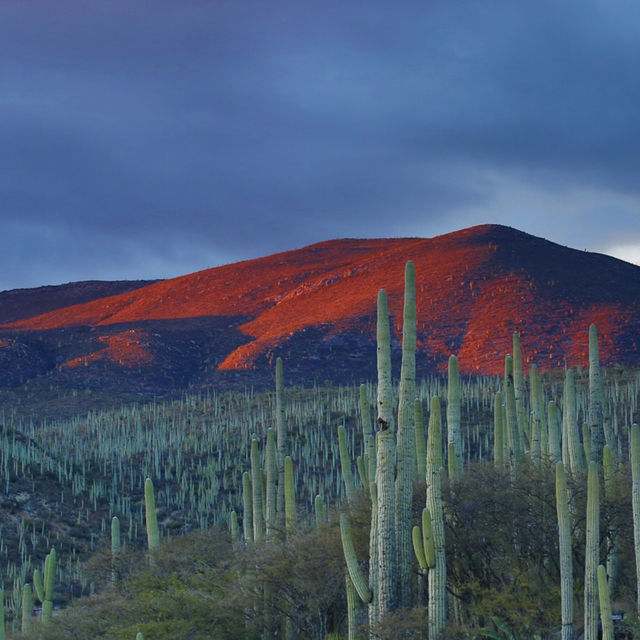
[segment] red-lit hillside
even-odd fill
[[[601,359],[604,364],[639,362],[640,337],[640,268],[609,257],[573,250],[504,226],[484,225],[429,239],[333,240],[292,251],[207,270],[27,318],[1,328],[0,362],[5,370],[16,358],[2,364],[2,354],[20,344],[39,346],[42,361],[33,375],[67,375],[80,368],[85,379],[97,381],[118,371],[126,383],[181,385],[233,378],[246,383],[252,379],[249,371],[265,372],[274,354],[287,358],[289,371],[299,371],[301,381],[332,379],[349,380],[373,378],[375,301],[378,288],[387,289],[396,335],[399,340],[404,263],[410,259],[416,264],[419,366],[442,368],[450,352],[459,354],[461,370],[468,373],[501,373],[514,329],[520,331],[524,360],[543,367],[586,364],[587,325],[596,322],[601,338]]]

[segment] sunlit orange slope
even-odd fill
[[[640,268],[608,257],[572,250],[506,227],[484,225],[429,239],[334,240],[291,251],[211,269],[149,285],[133,291],[50,312],[3,327],[17,331],[38,331],[78,326],[105,327],[120,323],[128,325],[153,320],[240,315],[250,319],[240,327],[248,342],[229,352],[219,366],[221,370],[253,368],[258,360],[307,327],[321,327],[324,337],[343,332],[361,333],[366,340],[374,340],[372,324],[377,291],[382,287],[388,291],[395,335],[400,335],[403,276],[405,261],[412,260],[416,267],[418,319],[418,349],[441,369],[450,353],[458,353],[462,371],[469,373],[501,373],[504,354],[510,351],[513,330],[520,331],[525,362],[536,362],[540,367],[585,364],[588,323],[595,322],[601,335],[601,359],[605,363],[638,359],[639,333]]]

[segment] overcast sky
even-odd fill
[[[338,237],[431,236],[486,222],[506,224],[575,248],[608,252],[640,263],[640,4],[637,0],[439,1],[324,0],[320,2],[221,0],[1,0],[0,9],[0,290],[88,279],[129,279],[167,277]]]

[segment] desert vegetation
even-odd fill
[[[29,420],[6,407],[0,437],[1,557],[5,630],[9,638],[199,639],[210,638],[426,638],[430,640],[500,638],[597,638],[599,623],[604,637],[639,637],[637,559],[640,549],[640,433],[636,426],[640,374],[623,368],[600,370],[596,326],[584,331],[589,368],[541,372],[534,366],[524,373],[518,333],[501,377],[460,377],[457,357],[450,357],[447,376],[415,381],[415,284],[411,262],[406,270],[400,379],[395,383],[391,367],[389,315],[384,291],[378,297],[378,382],[369,385],[304,389],[285,385],[286,363],[276,362],[274,393],[202,393],[57,420]],[[624,609],[627,617],[614,625],[613,612]]]

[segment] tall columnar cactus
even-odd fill
[[[548,405],[548,418],[547,422],[548,426],[548,452],[551,463],[553,464],[562,459],[562,453],[560,439],[558,419],[557,407],[554,401],[550,401]]]
[[[494,398],[494,465],[497,467],[503,466],[505,462],[505,458],[504,454],[505,448],[505,439],[502,404],[502,395],[500,392],[496,392]]]
[[[366,390],[366,385],[362,384],[359,389],[360,408],[364,447],[364,460],[367,473],[368,484],[375,482],[375,466],[376,462],[375,437],[371,424],[369,403]],[[369,486],[365,486],[365,490],[369,491]]]
[[[388,429],[384,429],[378,432],[376,440],[377,450],[377,462],[376,483],[378,495],[377,508],[377,526],[378,530],[377,541],[378,563],[378,599],[379,617],[381,618],[395,610],[397,603],[397,566],[395,524],[395,486],[396,446],[394,434]]]
[[[291,536],[294,532],[296,527],[296,514],[295,487],[293,467],[291,456],[285,456],[284,462],[285,464],[284,486],[285,502],[285,529],[287,537]]]
[[[284,408],[284,391],[283,368],[282,360],[279,356],[276,360],[276,427],[277,449],[278,489],[277,490],[277,502],[278,524],[281,529],[285,524],[284,472],[284,458],[287,454],[288,450],[288,442]]]
[[[265,515],[265,534],[267,539],[272,540],[277,529],[276,510],[278,472],[276,456],[276,441],[274,429],[270,428],[267,431],[267,435],[265,457],[266,492]]]
[[[518,332],[513,332],[513,362],[514,384],[514,390],[518,428],[521,434],[525,432],[526,428],[526,419],[524,405],[524,387],[522,371],[522,358],[521,351],[520,336]]]
[[[618,573],[619,543],[617,531],[609,529],[608,534],[608,545],[610,550],[607,559],[608,590],[612,595],[616,592]],[[603,449],[603,465],[604,487],[604,494],[607,501],[612,502],[615,498],[615,491],[614,480],[616,468],[615,459],[611,446],[607,444]]]
[[[229,518],[229,526],[231,542],[234,549],[238,547],[240,540],[240,533],[238,519],[236,510],[231,510]]]
[[[556,502],[558,523],[560,566],[562,633],[562,640],[573,640],[573,578],[571,536],[571,523],[569,513],[567,484],[564,466],[562,462],[556,462]]]
[[[567,438],[567,448],[569,456],[568,464],[572,474],[578,473],[584,470],[585,464],[584,449],[580,441],[577,416],[574,373],[572,369],[567,369],[565,376],[563,398],[563,438]]]
[[[344,426],[340,425],[338,428],[338,434],[339,452],[341,467],[343,481],[344,483],[346,496],[349,503],[353,502],[355,493],[355,489],[354,480],[351,463],[351,458],[348,451],[347,443],[346,430]]]
[[[510,463],[512,467],[520,463],[522,456],[522,444],[517,422],[513,375],[513,363],[511,355],[507,354],[505,358],[505,366],[504,389],[506,409],[506,430],[507,440],[509,444],[510,458]]]
[[[253,526],[253,501],[252,496],[253,492],[250,473],[245,471],[242,477],[243,514],[243,536],[245,544],[249,544],[254,541]]]
[[[53,596],[55,579],[56,561],[56,553],[54,548],[46,557],[44,565],[44,583],[38,568],[34,572],[34,589],[37,600],[42,603],[42,621],[45,625],[50,623],[53,609]]]
[[[597,569],[599,562],[599,491],[598,464],[592,461],[589,465],[588,477],[586,531],[585,546],[585,569],[584,592],[584,640],[597,640],[598,618]]]
[[[430,570],[428,575],[429,595],[428,613],[429,621],[429,640],[440,640],[446,623],[445,597],[446,581],[446,571],[444,521],[441,491],[440,470],[442,466],[441,413],[439,398],[433,397],[431,403],[429,422],[427,451],[426,498],[426,507],[430,512],[433,537],[434,561],[434,567]]]
[[[414,403],[416,459],[417,463],[416,468],[416,477],[422,480],[425,478],[426,472],[426,443],[424,417],[422,407],[422,402],[417,398]]]
[[[320,494],[315,496],[314,503],[314,509],[315,513],[316,525],[318,527],[326,523],[327,519],[326,515],[326,511],[323,498]]]
[[[395,512],[398,600],[398,607],[407,607],[411,606],[412,580],[411,510],[413,499],[413,484],[416,468],[415,427],[414,423],[415,413],[415,380],[416,322],[415,273],[413,262],[407,261],[405,269],[405,282],[403,316],[402,360],[399,393],[397,440],[397,457],[395,487]]]
[[[428,571],[435,567],[435,552],[433,544],[433,532],[430,511],[425,507],[422,512],[422,526],[414,526],[412,530],[412,540],[415,554],[419,567],[419,603],[422,607],[427,605],[428,599],[426,591]]]
[[[637,611],[640,611],[640,426],[633,424],[631,431],[631,454],[632,476],[632,505],[634,532],[634,544],[636,569]]]
[[[253,537],[255,543],[261,542],[264,538],[265,534],[265,526],[263,512],[263,470],[260,463],[260,457],[259,442],[257,436],[253,435],[251,441],[250,459],[251,471],[252,501]]]
[[[145,499],[145,514],[148,549],[153,552],[159,547],[159,532],[157,518],[153,483],[150,478],[146,478],[144,487]]]
[[[27,634],[31,631],[32,626],[33,604],[33,600],[31,587],[28,583],[23,586],[22,599],[22,623],[21,627],[22,633]]]
[[[602,463],[602,451],[604,444],[603,404],[602,395],[602,386],[599,359],[599,354],[597,330],[595,325],[591,324],[589,328],[589,418],[589,424],[591,439],[590,459],[599,463]]]
[[[453,448],[454,457],[448,455],[448,463],[449,477],[454,482],[458,477],[463,465],[461,438],[460,414],[461,412],[461,389],[458,362],[456,355],[450,355],[448,363],[447,413],[447,435],[448,449]]]
[[[597,576],[600,611],[600,616],[602,627],[602,640],[614,640],[614,634],[611,603],[609,586],[607,582],[607,575],[605,567],[599,564],[597,571]]]
[[[529,378],[530,382],[531,412],[531,425],[530,454],[531,458],[535,464],[538,464],[543,453],[541,441],[541,417],[543,409],[539,403],[540,399],[538,393],[538,384],[539,380],[538,375],[537,366],[533,363],[530,368]]]

